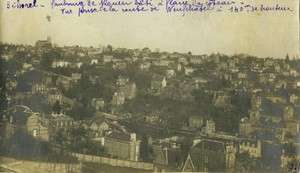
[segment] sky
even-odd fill
[[[59,8],[51,9],[50,0],[37,0],[38,3],[46,5],[44,8],[24,9],[6,9],[6,1],[16,2],[16,0],[5,0],[1,1],[0,21],[1,25],[0,32],[0,41],[7,43],[24,44],[34,45],[37,40],[45,40],[47,36],[51,36],[52,42],[60,46],[69,45],[92,46],[96,47],[110,44],[115,47],[136,48],[148,47],[153,50],[157,47],[162,51],[187,53],[186,52],[190,51],[194,54],[209,54],[218,52],[230,55],[237,53],[244,53],[262,57],[284,58],[288,53],[290,57],[299,57],[299,0],[264,0],[265,5],[273,5],[279,3],[288,6],[293,9],[293,12],[265,12],[243,13],[218,13],[214,12],[202,13],[187,13],[183,17],[181,13],[167,13],[163,11],[152,13],[104,13],[86,14],[82,16],[61,14]],[[262,0],[251,0],[252,4],[254,2],[260,3]],[[33,0],[20,0],[20,2],[30,2]],[[51,21],[47,21],[47,16],[51,16]],[[79,0],[68,0],[68,2],[75,2]]]

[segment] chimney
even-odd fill
[[[131,133],[130,136],[130,141],[136,141],[136,134],[135,133]]]

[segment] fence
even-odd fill
[[[138,162],[130,161],[126,160],[122,160],[111,158],[97,156],[82,154],[77,153],[73,153],[71,154],[79,159],[77,160],[84,161],[99,163],[108,164],[114,166],[128,167],[132,168],[148,170],[153,170],[153,165],[152,163]]]

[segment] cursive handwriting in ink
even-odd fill
[[[68,2],[67,0],[63,0],[63,2],[56,2],[56,0],[52,0],[51,5],[53,10],[54,7],[69,7],[67,6],[72,7],[74,7],[78,6],[82,8],[83,8],[84,4],[82,1],[74,2]]]
[[[107,12],[117,12],[118,10],[117,11],[116,7],[121,6],[128,6],[132,4],[132,2],[120,1],[115,2],[111,2],[108,0],[101,0],[99,4],[100,6],[100,11]]]
[[[166,9],[167,13],[172,12],[182,12],[182,16],[185,16],[185,13],[188,12],[196,12],[196,11],[200,12],[209,11],[214,9],[212,4],[208,3],[204,4],[199,1],[198,2],[195,0],[191,3],[190,3],[187,1],[182,1],[170,0],[166,0]]]
[[[280,4],[276,4],[276,6],[269,7],[262,4],[261,3],[260,10],[261,11],[293,11],[288,7],[284,7],[278,5]]]
[[[29,3],[25,3],[19,2],[22,0],[17,0],[16,2],[12,2],[12,3],[9,1],[7,1],[7,9],[11,9],[9,8],[16,9],[25,9],[34,8],[38,7],[37,0],[33,0],[33,1]],[[41,7],[43,7],[42,5]]]
[[[82,16],[82,14],[103,13],[113,12],[126,13],[154,12],[162,11],[168,13],[178,13],[184,16],[188,13],[203,13],[212,12],[221,14],[224,13],[229,12],[237,14],[241,13],[258,12],[291,12],[294,10],[292,8],[278,3],[270,4],[266,5],[265,3],[255,4],[249,2],[245,3],[241,0],[237,1],[238,0],[50,0],[49,8],[56,9],[62,14],[67,14],[65,15],[74,14],[74,10],[78,10],[78,17]],[[43,5],[36,2],[40,0],[7,0],[7,9],[26,9],[40,7],[46,7]]]

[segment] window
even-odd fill
[[[205,156],[205,163],[208,163],[208,156]]]
[[[34,131],[33,129],[33,136],[36,137],[37,133],[37,132],[36,128]]]
[[[138,145],[137,147],[136,145],[136,153],[138,153],[139,149]]]

